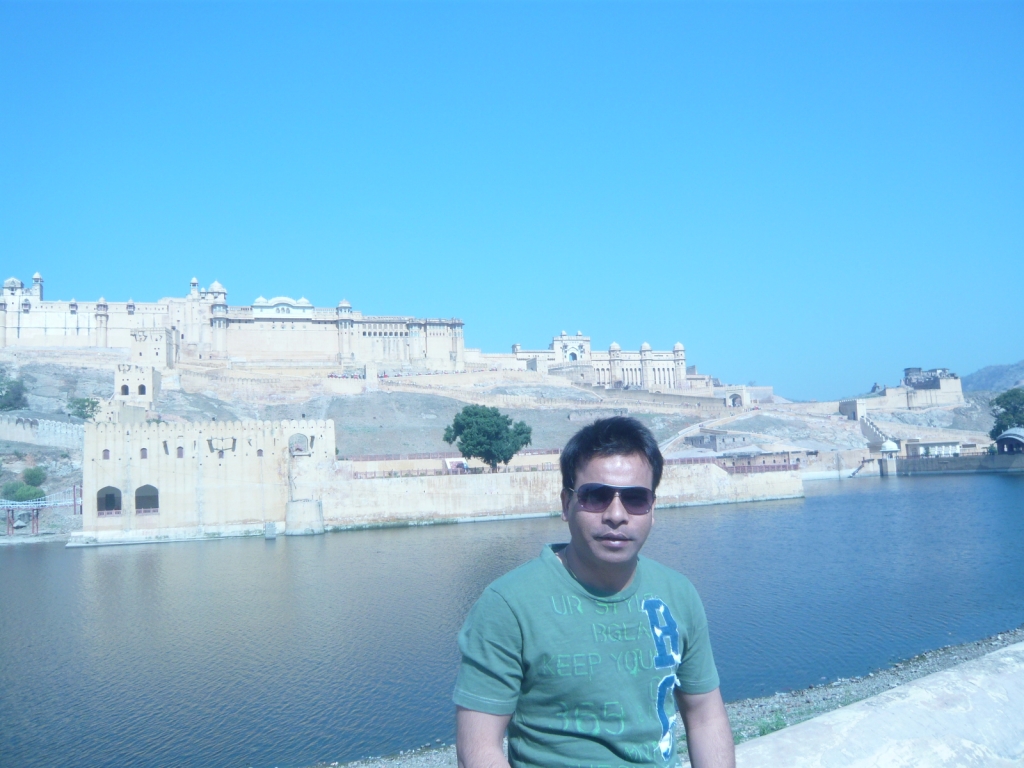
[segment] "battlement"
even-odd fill
[[[334,420],[292,420],[272,421],[256,420],[234,421],[172,422],[118,423],[89,423],[85,425],[85,440],[109,441],[113,444],[131,438],[136,442],[144,441],[213,439],[233,437],[243,441],[254,437],[274,439],[295,434],[303,434],[313,438],[314,450],[321,450],[319,442],[330,442],[324,449],[324,453],[329,446],[329,456],[334,457]]]
[[[81,449],[83,444],[84,432],[84,425],[67,422],[12,416],[0,416],[0,439],[36,445]]]

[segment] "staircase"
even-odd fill
[[[885,433],[868,417],[864,414],[859,420],[862,433],[869,441],[869,449],[873,452],[878,452],[885,441],[892,439]]]

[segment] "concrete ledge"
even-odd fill
[[[927,768],[973,766],[1024,767],[1024,643],[1018,643],[961,665],[914,681],[854,704],[737,746],[738,768],[764,768],[780,766],[835,768],[881,766]]]
[[[130,530],[79,531],[72,533],[66,546],[70,548],[78,547],[188,541],[255,536],[263,537],[265,533],[264,522],[232,525],[171,528],[136,529]],[[277,523],[278,534],[283,530],[283,524]]]

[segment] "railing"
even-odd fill
[[[727,464],[728,460],[720,457],[691,457],[670,459],[665,461],[665,465],[690,465],[713,464],[730,473],[755,473],[798,470],[800,465],[787,462],[783,463],[745,465]]]
[[[444,459],[463,459],[462,454],[457,452],[429,452],[425,453],[389,454],[363,455],[338,459],[355,462],[386,461]],[[516,456],[529,455],[560,455],[561,449],[526,449],[518,452]]]
[[[490,474],[487,467],[454,467],[447,469],[425,469],[391,470],[360,472],[353,472],[352,479],[373,479],[419,477],[462,475],[469,475]],[[499,469],[496,474],[547,471],[553,471],[559,468],[555,463],[549,462],[540,465],[506,467]]]
[[[119,516],[123,513],[121,509],[117,509],[115,510],[97,510],[97,517]]]
[[[764,464],[766,465],[733,466],[723,467],[727,472],[743,474],[754,473],[760,473],[797,470],[800,466],[797,464]]]
[[[74,506],[74,514],[81,514],[82,488],[76,485],[69,489],[28,501],[19,501],[0,499],[0,508],[17,509],[33,509],[68,506]]]
[[[159,507],[155,507],[151,508],[136,508],[136,515],[155,515],[159,514]]]

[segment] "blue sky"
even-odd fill
[[[283,293],[332,307],[343,297],[365,312],[462,317],[468,345],[496,351],[545,345],[556,332],[584,330],[597,347],[686,344],[689,362],[728,381],[770,383],[788,397],[825,399],[863,391],[876,381],[895,383],[904,366],[948,366],[964,375],[984,365],[1024,359],[1024,330],[1019,317],[1024,269],[1024,3],[385,3],[3,3],[0,19],[0,270],[27,279],[39,269],[51,298],[152,300],[185,293],[190,277],[225,283],[231,304]]]

